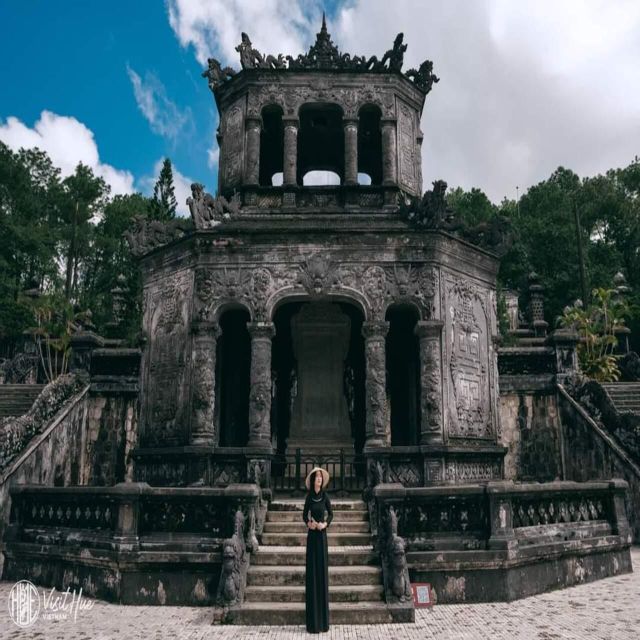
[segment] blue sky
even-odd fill
[[[180,46],[169,24],[165,7],[161,2],[144,1],[104,3],[65,0],[61,2],[3,2],[0,9],[0,22],[9,27],[0,41],[0,55],[5,64],[2,69],[2,83],[6,89],[0,104],[0,119],[14,116],[31,128],[44,110],[78,119],[94,133],[101,162],[132,173],[137,187],[144,186],[144,178],[152,174],[159,158],[168,155],[181,173],[215,188],[216,168],[208,166],[207,153],[211,147],[217,125],[217,112],[205,79],[200,77],[201,66],[190,51]],[[144,84],[164,88],[164,96],[183,119],[183,125],[174,132],[166,131],[181,118],[171,118],[162,132],[156,132],[137,104],[130,72],[138,74]]]
[[[452,186],[481,187],[495,202],[546,178],[560,163],[586,176],[628,164],[640,150],[640,4],[635,0],[600,1],[502,0],[356,0],[328,2],[313,0],[136,0],[127,2],[5,0],[0,6],[3,36],[0,40],[0,139],[13,147],[39,145],[67,172],[81,159],[108,179],[114,192],[150,191],[163,156],[171,157],[176,173],[179,201],[183,210],[190,181],[202,182],[213,193],[217,182],[215,131],[219,120],[213,98],[201,73],[210,54],[239,69],[239,61],[233,49],[247,30],[255,46],[266,53],[301,53],[314,41],[323,8],[327,13],[329,30],[341,51],[379,56],[390,47],[397,32],[403,31],[408,46],[404,69],[431,58],[441,81],[428,97],[422,122],[424,187],[442,177]]]

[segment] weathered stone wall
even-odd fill
[[[82,441],[86,423],[89,402],[88,394],[84,392],[67,403],[44,430],[32,440],[26,448],[5,470],[0,479],[0,541],[4,536],[4,530],[9,521],[11,506],[9,491],[12,485],[21,484],[38,484],[48,486],[66,486],[79,484],[84,462]],[[0,553],[0,575],[2,571],[4,557]]]
[[[505,479],[517,481],[522,480],[549,481],[562,478],[561,434],[556,392],[550,391],[523,391],[519,393],[511,391],[500,396],[500,409],[502,436],[502,444],[509,448],[504,460]]]
[[[98,395],[90,397],[88,405],[87,430],[85,453],[86,463],[82,471],[81,483],[93,486],[110,486],[120,482],[133,480],[133,463],[130,454],[137,441],[137,398],[127,395]]]

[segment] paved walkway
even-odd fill
[[[509,603],[454,605],[437,605],[428,609],[417,610],[415,625],[383,625],[333,626],[327,634],[308,635],[304,627],[269,627],[212,626],[210,609],[201,608],[119,606],[95,600],[92,610],[78,610],[77,620],[45,621],[39,618],[33,625],[25,629],[18,628],[9,617],[7,604],[12,582],[0,582],[0,639],[51,640],[158,640],[164,638],[179,640],[215,639],[220,640],[293,640],[317,637],[322,639],[357,640],[433,639],[442,640],[515,640],[519,639],[552,640],[562,639],[589,640],[634,640],[640,638],[640,546],[631,550],[635,572]]]

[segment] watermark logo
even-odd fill
[[[10,592],[8,603],[9,613],[11,618],[15,624],[21,627],[28,627],[34,623],[38,617],[40,610],[40,597],[37,588],[29,580],[22,580],[14,584]]]
[[[71,591],[69,587],[63,592],[59,592],[52,588],[49,593],[43,592],[42,602],[38,590],[33,583],[27,580],[22,580],[14,584],[9,594],[8,607],[10,616],[14,623],[21,627],[29,627],[39,618],[43,620],[63,620],[72,619],[76,623],[79,611],[87,611],[93,608],[95,601],[84,599],[81,588],[77,594],[75,590]]]

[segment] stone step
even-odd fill
[[[304,498],[299,499],[274,499],[269,505],[269,511],[302,511],[304,507]],[[366,505],[364,501],[359,499],[343,499],[335,498],[329,494],[331,499],[332,509],[335,511],[341,511],[366,510]]]
[[[29,384],[7,385],[0,385],[0,417],[11,417],[24,415],[30,410],[33,404],[44,388],[44,385],[33,385]]]
[[[251,555],[251,565],[292,566],[300,566],[306,564],[306,547],[274,546],[261,545],[258,551]],[[366,546],[344,546],[340,547],[328,546],[329,566],[379,565],[379,557],[374,551],[372,545]]]
[[[333,509],[334,513],[333,523],[350,521],[357,522],[369,521],[368,512],[365,510],[337,510]],[[302,509],[298,510],[286,511],[268,511],[266,517],[267,522],[301,522],[303,525],[302,518]]]
[[[381,624],[397,622],[414,622],[415,611],[410,607],[398,608],[388,607],[385,603],[367,602],[335,602],[329,606],[329,625],[340,624]],[[239,625],[305,625],[305,603],[275,602],[264,603],[254,602],[246,602],[236,607],[230,608],[228,614],[228,622]]]
[[[301,533],[263,533],[261,537],[261,544],[266,545],[299,546],[306,545],[307,535],[306,530]],[[327,536],[328,544],[333,546],[346,545],[366,545],[370,543],[371,537],[369,533],[332,533],[331,530],[332,525],[330,525],[327,531]]]
[[[305,565],[297,566],[250,565],[247,574],[247,586],[305,586],[306,569]],[[375,585],[382,584],[382,571],[380,567],[368,566],[328,566],[329,585]]]
[[[299,521],[287,521],[283,522],[271,521],[265,521],[263,533],[291,533],[306,534],[307,527],[301,518]],[[349,521],[337,521],[334,519],[327,529],[327,533],[370,533],[370,526],[369,522]]]
[[[250,586],[245,589],[245,602],[305,602],[305,586]],[[372,601],[383,602],[383,585],[338,585],[329,587],[329,602],[355,602]]]

